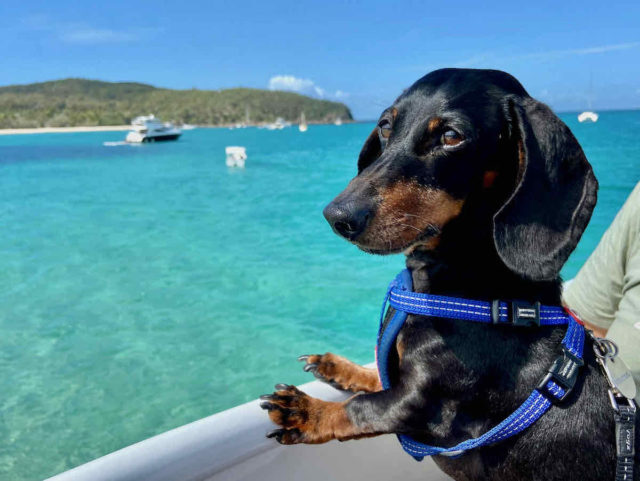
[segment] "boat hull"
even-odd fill
[[[130,132],[127,136],[125,140],[130,143],[146,143],[177,140],[180,137],[181,133],[174,133],[163,135],[149,135],[141,134],[138,132]]]
[[[166,141],[176,140],[182,135],[180,134],[171,134],[169,135],[164,135],[147,137],[142,141],[145,142]]]

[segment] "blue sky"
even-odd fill
[[[402,90],[430,70],[447,66],[503,69],[515,75],[533,96],[560,110],[586,109],[591,75],[593,79],[592,100],[594,108],[640,108],[640,2],[566,1],[509,2],[425,1],[416,2],[368,1],[259,1],[119,1],[96,2],[61,0],[0,1],[0,85],[34,82],[67,77],[82,77],[118,81],[138,81],[164,87],[214,89],[238,86],[295,90],[319,97],[345,101],[358,119],[374,119]]]

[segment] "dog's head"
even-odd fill
[[[481,201],[493,207],[488,218],[496,251],[504,264],[522,277],[533,280],[554,279],[581,236],[589,220],[596,201],[597,182],[580,146],[566,125],[545,105],[531,98],[515,78],[503,72],[493,70],[443,69],[427,74],[404,92],[381,116],[376,127],[365,142],[358,160],[358,174],[341,194],[325,208],[324,214],[334,231],[368,252],[380,254],[438,249],[447,226],[469,208],[470,203]]]

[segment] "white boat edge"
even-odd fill
[[[280,446],[274,440],[265,438],[265,433],[275,428],[259,405],[258,399],[152,437],[49,478],[48,481],[167,481],[240,480],[280,481],[290,479],[304,479],[308,481],[344,480],[355,481],[370,481],[374,479],[393,479],[431,481],[444,481],[450,479],[437,468],[430,458],[418,463],[403,451],[395,436],[389,435],[341,443],[336,441],[321,445]],[[338,401],[348,398],[347,394],[318,381],[299,386],[303,391],[321,399]]]

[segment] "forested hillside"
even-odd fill
[[[330,122],[338,118],[347,121],[353,119],[350,110],[342,103],[316,99],[294,93],[244,88],[217,90],[171,90],[138,83],[116,83],[82,79],[66,79],[33,84],[0,87],[0,128],[87,126],[128,124],[133,117],[152,113],[163,120],[200,125],[223,125],[245,121],[247,114],[251,123],[273,122],[277,117],[296,122],[303,111],[308,121]]]

